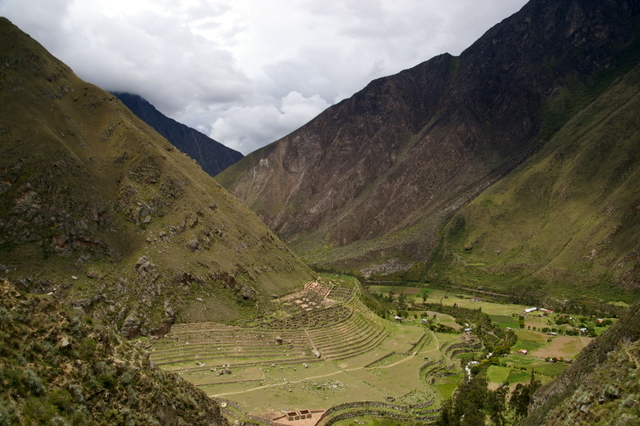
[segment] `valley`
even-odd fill
[[[180,125],[167,134],[187,135],[188,145],[177,147],[110,93],[84,80],[8,20],[0,16],[0,100],[0,113],[0,424],[285,424],[290,426],[419,424],[476,425],[640,424],[640,119],[640,4],[627,1],[532,0],[520,11],[492,28],[458,56],[443,54],[394,75],[377,79],[283,138],[252,152],[218,174],[187,155],[187,146],[200,149],[202,140]]]
[[[178,323],[164,338],[144,340],[153,363],[163,370],[172,372],[195,385],[221,404],[224,413],[232,420],[265,424],[269,421],[285,424],[333,424],[341,419],[371,415],[403,422],[415,421],[430,422],[437,420],[442,405],[462,382],[467,368],[485,369],[489,389],[495,390],[507,382],[511,392],[518,383],[526,383],[534,370],[535,377],[543,383],[549,382],[563,372],[585,346],[616,320],[585,315],[549,312],[539,309],[526,313],[530,306],[493,302],[456,291],[401,285],[373,285],[366,288],[355,278],[342,275],[323,274],[316,282],[308,283],[303,290],[274,300],[270,314],[233,325],[214,323]],[[511,346],[501,349],[485,347],[475,328],[487,325],[465,322],[446,312],[453,310],[486,313],[495,329],[514,332]],[[363,302],[366,298],[384,300],[385,307],[402,305],[400,310],[385,310],[385,319],[377,315]],[[289,420],[287,413],[304,412],[314,420]],[[500,356],[491,356],[495,350],[501,350]]]

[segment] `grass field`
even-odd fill
[[[511,327],[512,329],[516,329],[519,327],[519,323],[518,319],[511,316],[505,315],[490,315],[492,322],[503,328]]]
[[[581,336],[556,336],[551,339],[550,343],[534,351],[531,355],[541,358],[553,357],[574,358],[579,354],[579,352],[591,342],[592,338]]]
[[[489,382],[498,383],[504,383],[508,378],[512,370],[511,368],[507,367],[497,366],[493,365],[488,368],[487,373],[487,378]]]

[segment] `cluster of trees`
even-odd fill
[[[535,378],[533,369],[530,381],[525,384],[518,384],[512,393],[510,398],[507,398],[508,392],[508,385],[503,385],[494,391],[487,389],[487,379],[483,373],[460,385],[453,397],[445,402],[437,424],[443,426],[478,426],[488,424],[499,426],[511,424],[527,416],[529,403],[534,392],[541,386],[541,382]]]
[[[484,346],[489,352],[493,352],[495,357],[503,353],[508,353],[509,349],[516,343],[517,337],[513,331],[504,329],[492,323],[491,318],[479,309],[473,309],[463,308],[456,305],[452,306],[434,303],[429,304],[424,304],[424,308],[428,310],[444,313],[453,316],[458,324],[464,327],[472,326],[473,332],[482,341]]]
[[[551,297],[540,291],[540,287],[531,285],[522,285],[510,290],[501,290],[502,296],[494,294],[482,294],[482,298],[492,299],[499,303],[508,303],[533,306],[544,306],[557,312],[566,313],[579,313],[577,314],[599,317],[610,317],[617,318],[625,312],[626,308],[622,306],[618,306],[597,300],[561,300]],[[616,296],[620,299],[620,294]],[[471,288],[469,292],[473,293]]]
[[[426,311],[422,313],[423,323],[425,319],[427,322],[422,324],[431,330],[435,332],[456,334],[460,332],[452,327],[450,327],[445,325],[441,323],[437,322],[437,316],[435,313],[432,318],[429,318],[428,314]]]

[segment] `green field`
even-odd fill
[[[511,316],[503,315],[490,315],[492,322],[503,328],[512,327],[510,328],[517,329],[519,326],[518,319]]]

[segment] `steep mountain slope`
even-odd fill
[[[625,74],[636,62],[639,4],[624,0],[606,2],[566,0],[533,0],[517,13],[494,27],[458,57],[441,55],[402,73],[373,81],[365,89],[328,110],[292,134],[248,156],[216,177],[220,183],[247,203],[294,250],[316,265],[341,269],[360,270],[366,274],[387,273],[413,268],[421,275],[420,265],[428,261],[439,242],[438,229],[462,206],[538,150],[574,114],[591,101],[607,86],[611,76]]]
[[[0,332],[2,336],[0,348],[0,425],[74,424],[111,425],[115,424],[210,425],[226,425],[227,421],[222,417],[218,405],[203,392],[173,374],[164,372],[153,366],[146,351],[126,342],[109,327],[87,325],[79,315],[68,312],[50,296],[21,295],[7,281],[0,281]]]
[[[128,93],[112,93],[121,101],[135,114],[180,150],[190,156],[201,166],[204,171],[213,176],[221,172],[228,167],[244,157],[241,153],[225,146],[196,130],[165,116],[146,100],[140,96]]]
[[[518,169],[486,191],[457,213],[445,230],[444,259],[446,266],[437,272],[442,276],[450,276],[457,280],[493,285],[498,281],[520,283],[526,275],[536,282],[536,294],[542,296],[541,288],[554,295],[561,286],[567,293],[606,297],[623,297],[622,292],[639,295],[640,286],[639,240],[640,228],[640,65],[619,79],[590,105],[577,114],[535,155]],[[575,291],[568,292],[566,286],[575,282]]]
[[[570,367],[556,379],[538,390],[534,395],[529,409],[530,415],[519,425],[631,425],[640,423],[640,412],[638,408],[638,399],[640,395],[640,381],[638,377],[640,370],[640,304],[635,304],[629,310],[628,314],[584,349]]]
[[[247,209],[188,158],[136,117],[112,95],[77,78],[71,70],[7,20],[0,19],[0,151],[0,272],[22,290],[47,293],[116,324],[129,338],[144,333],[164,333],[172,321],[231,321],[269,308],[264,301],[313,279],[310,270]]]

